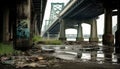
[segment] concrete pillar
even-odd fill
[[[36,34],[35,30],[36,26],[35,23],[36,25],[36,19],[37,15],[35,13],[33,16],[31,26],[32,24],[31,28],[33,28],[31,30],[33,34],[31,35],[35,36]],[[31,13],[31,15],[32,15],[32,14]]]
[[[97,23],[96,18],[92,18],[94,19],[91,19],[91,24],[90,22],[91,26],[91,29],[89,41],[92,42],[98,42],[99,41],[97,31]]]
[[[104,28],[103,40],[102,41],[104,45],[113,45],[114,43],[114,37],[112,33],[112,9],[108,8],[105,8],[105,21],[104,25],[105,23]]]
[[[59,40],[65,41],[66,40],[65,33],[65,20],[61,20],[60,25],[60,33]]]
[[[37,25],[37,19],[35,22],[35,35],[39,35],[39,33]]]
[[[12,41],[13,39],[13,27],[12,29],[13,26],[11,24],[10,33],[9,40]]]
[[[82,28],[81,24],[78,24],[77,33],[76,41],[84,41]]]
[[[117,31],[115,33],[115,49],[116,53],[120,53],[120,9],[118,9],[117,22]]]
[[[25,1],[21,0],[23,1],[17,1],[20,3],[17,3],[17,16],[16,20],[17,18],[16,23],[16,28],[17,26],[16,31],[16,45],[14,47],[15,49],[24,51],[30,48],[32,44],[32,38],[31,40],[32,31],[30,31],[32,26],[31,25],[31,0],[23,0]]]
[[[9,9],[7,7],[4,11],[3,16],[3,42],[8,42],[9,40]]]
[[[0,23],[1,21],[0,30],[0,42],[4,41],[3,40],[3,13],[0,9]]]

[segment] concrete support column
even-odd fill
[[[60,25],[60,33],[59,40],[65,41],[66,40],[65,33],[65,20],[61,20]]]
[[[9,10],[10,9],[6,8],[3,14],[3,42],[8,42],[9,40]]]
[[[31,40],[32,35],[31,26],[32,28],[31,23],[31,0],[21,0],[23,1],[18,1],[17,6],[17,11],[16,9],[17,13],[17,17],[16,20],[17,18],[16,23],[16,45],[14,47],[15,49],[24,51],[30,48],[32,44],[32,38]]]
[[[91,24],[90,22],[91,26],[91,29],[89,41],[92,42],[98,42],[99,41],[97,31],[97,23],[96,18],[92,18],[94,19],[91,19]]]
[[[78,24],[77,32],[77,36],[76,41],[84,41],[82,28],[81,24]]]
[[[9,40],[12,41],[13,39],[13,28],[10,28],[10,33]],[[11,27],[13,27],[12,25]]]
[[[115,49],[116,53],[120,53],[120,9],[118,9],[117,22],[117,31],[115,33]],[[120,61],[120,60],[119,59],[119,61]]]
[[[35,22],[35,35],[39,35],[39,33],[37,25],[37,19]]]
[[[114,37],[112,33],[112,9],[108,8],[105,8],[105,21],[104,25],[105,23],[104,28],[103,41],[102,41],[104,45],[113,45],[114,43]]]
[[[36,25],[36,19],[37,15],[35,14],[30,14],[34,16],[33,17],[32,19],[33,19],[31,24],[32,26],[31,25],[32,29],[31,30],[33,34],[32,33],[33,36],[36,35],[35,28],[36,28],[35,23]]]

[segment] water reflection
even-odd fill
[[[55,54],[54,55],[55,57],[67,60],[77,60],[78,62],[78,60],[82,61],[80,60],[84,61],[88,61],[100,63],[118,63],[119,61],[120,56],[119,58],[120,55],[118,54],[113,53],[116,52],[114,50],[114,46],[106,46],[100,45],[99,47],[99,45],[95,47],[90,47],[88,46],[83,48],[80,46],[81,47],[77,46],[73,45],[75,46],[61,46],[65,48],[58,48],[60,46],[57,46],[57,48],[55,46],[56,51],[55,49]],[[79,58],[78,56],[79,54]]]
[[[89,53],[82,53],[82,55],[81,59],[86,60],[91,60],[91,54]]]

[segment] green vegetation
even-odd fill
[[[50,45],[61,45],[63,43],[59,40],[45,40],[45,44]]]
[[[22,51],[15,50],[13,49],[13,45],[12,44],[8,44],[0,43],[0,55],[11,55],[16,54],[16,55],[20,53]]]
[[[62,41],[55,39],[46,39],[39,36],[34,36],[32,40],[33,40],[34,44],[35,43],[39,42],[47,45],[58,45],[62,44]]]
[[[38,36],[34,36],[32,39],[33,42],[37,42],[42,40],[42,37]]]
[[[0,43],[0,55],[6,55],[4,54],[9,55],[13,54],[14,50],[12,45],[10,44],[6,44]]]

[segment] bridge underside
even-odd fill
[[[36,16],[37,21],[37,25],[39,32],[40,33],[41,33],[41,29],[44,15],[46,5],[47,1],[48,0],[32,0],[33,4],[33,13],[37,14],[37,18]]]
[[[104,9],[106,8],[110,8],[113,9],[113,10],[118,8],[119,4],[119,0],[110,1],[102,0],[78,0],[76,4],[75,2],[74,6],[73,4],[72,7],[67,10],[69,11],[66,11],[64,15],[61,16],[61,19],[72,20],[79,21],[77,22],[70,22],[72,21],[66,22],[66,26],[69,28],[73,28],[75,27],[73,26],[78,24],[78,22],[83,22],[81,21],[85,22],[83,20],[91,19],[92,18],[96,18],[100,15],[104,13]],[[55,24],[53,25],[55,26],[50,27],[48,30],[49,32],[54,34],[59,32],[60,28],[59,25],[60,27],[60,22],[59,24],[57,20]],[[117,12],[113,12],[113,15],[117,15]]]
[[[71,19],[80,20],[87,19],[95,17],[97,17],[102,14],[104,13],[104,8],[106,8],[117,9],[119,4],[118,0],[110,1],[109,2],[104,0],[80,0],[78,1],[77,2],[77,3],[73,5],[74,6],[70,8],[68,12],[64,13],[66,14],[62,16],[62,18],[67,19]]]

